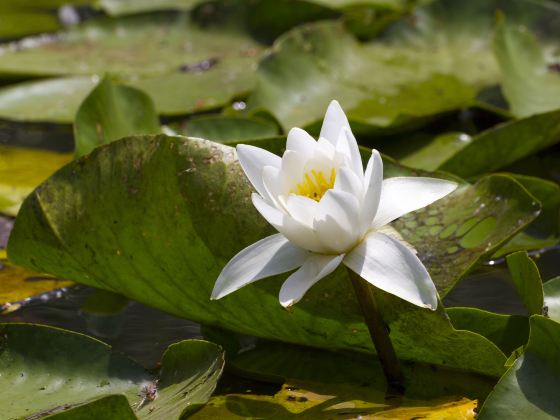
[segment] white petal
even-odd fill
[[[281,158],[263,149],[253,146],[240,144],[236,148],[239,161],[247,177],[257,191],[264,196],[266,193],[262,181],[262,172],[264,166],[271,166],[280,168],[281,162]]]
[[[259,195],[255,193],[252,196],[253,204],[262,216],[274,227],[294,244],[300,247],[313,252],[324,253],[330,251],[318,239],[317,235],[311,227],[298,221],[274,207],[267,202]]]
[[[313,222],[313,228],[320,242],[333,253],[339,254],[347,251],[355,245],[361,233],[359,230],[356,222],[359,216],[359,200],[352,194],[331,189],[327,191],[320,201],[316,211],[315,218]]]
[[[281,200],[279,198],[284,192],[284,182],[281,176],[281,172],[278,168],[270,166],[265,166],[262,171],[262,181],[264,189],[264,194],[260,194],[265,200],[276,207],[281,210],[285,210]]]
[[[367,165],[364,177],[365,189],[360,217],[361,228],[366,230],[370,226],[379,208],[382,191],[383,175],[383,163],[379,153],[374,149]]]
[[[295,188],[296,185],[301,182],[305,167],[309,157],[299,152],[287,149],[282,158],[281,171],[280,175],[284,184],[290,188]],[[283,192],[287,194],[287,191]]]
[[[437,308],[437,291],[425,267],[415,254],[397,240],[378,232],[371,232],[361,244],[345,257],[344,264],[374,286],[416,305],[434,310]]]
[[[302,223],[312,227],[314,217],[317,207],[319,203],[313,199],[300,195],[290,194],[287,200],[287,204],[286,206],[288,211],[292,217]]]
[[[296,127],[291,129],[288,134],[287,138],[286,149],[289,150],[295,151],[307,156],[311,156],[312,155],[317,143],[306,131]]]
[[[216,282],[210,299],[219,299],[235,291],[248,284],[261,279],[286,272],[294,269],[302,265],[309,256],[308,252],[292,244],[282,234],[275,234],[259,241],[246,248],[233,257],[223,269]]]
[[[344,255],[338,255],[332,256],[315,254],[310,256],[301,267],[301,268],[291,275],[283,284],[280,291],[279,299],[282,306],[288,307],[298,302],[313,285],[321,279],[334,271],[338,266],[344,257]]]
[[[282,225],[285,215],[282,211],[275,207],[265,200],[257,193],[253,193],[251,197],[253,204],[259,213],[274,227]]]
[[[347,167],[341,167],[337,172],[334,187],[333,189],[347,192],[353,195],[361,201],[363,197],[363,190],[364,188],[362,180],[355,174],[353,170]]]
[[[333,144],[332,144],[327,140],[323,138],[318,138],[317,145],[314,150],[313,159],[322,161],[326,161],[331,163],[334,161],[336,154],[336,150]]]
[[[382,226],[409,212],[422,208],[438,200],[447,195],[456,189],[457,183],[443,179],[416,177],[397,177],[387,179],[383,181],[379,207],[372,224],[374,228]]]
[[[320,138],[324,138],[334,145],[336,144],[341,130],[345,127],[351,128],[346,116],[339,103],[334,99],[329,105],[327,110],[325,116],[320,133]]]
[[[344,128],[341,132],[338,139],[336,146],[336,151],[340,154],[345,155],[349,162],[349,165],[353,170],[357,176],[362,177],[364,173],[362,161],[357,142],[353,134],[349,128]]]

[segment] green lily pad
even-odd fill
[[[557,322],[560,322],[560,277],[557,277],[548,281],[543,284],[544,300],[544,313],[546,313],[548,317]]]
[[[97,84],[97,77],[68,77],[25,82],[16,84],[6,87],[0,88],[0,117],[6,119],[17,121],[47,121],[61,123],[69,123],[73,122],[75,115],[80,104]]]
[[[196,23],[188,13],[172,12],[110,18],[101,18],[87,22],[42,42],[21,41],[17,48],[6,46],[0,57],[0,76],[70,76],[74,77],[29,82],[0,90],[0,99],[5,97],[7,102],[0,106],[0,117],[37,121],[53,120],[59,122],[71,122],[79,104],[93,87],[90,76],[108,73],[118,76],[121,81],[145,91],[154,99],[158,113],[175,115],[219,107],[237,96],[245,94],[253,88],[256,80],[256,63],[264,49],[231,19],[219,24],[202,26]]]
[[[64,153],[59,153],[42,150],[19,148],[14,147],[0,146],[0,213],[15,216],[23,200],[33,189],[61,167],[72,160],[72,155]]]
[[[509,174],[526,188],[542,205],[542,211],[538,218],[533,222],[524,230],[518,234],[496,252],[494,257],[499,257],[515,251],[524,250],[534,250],[556,245],[560,239],[560,184],[536,177],[514,174]]]
[[[34,43],[30,46],[5,50],[0,56],[0,75],[36,76],[83,75],[110,73],[126,76],[151,76],[184,71],[188,71],[190,67],[215,57],[222,59],[243,56],[248,49],[260,49],[259,45],[242,31],[225,26],[218,28],[211,26],[204,29],[191,20],[188,13],[161,13],[145,15],[135,15],[112,19],[102,18],[86,22],[78,27],[70,29],[47,41]]]
[[[150,97],[140,90],[128,86],[116,85],[108,78],[104,78],[87,97],[81,105],[76,115],[74,126],[75,152],[78,157],[90,152],[97,146],[111,142],[126,136],[138,134],[155,134],[160,132],[160,126],[153,102]]]
[[[112,352],[109,346],[90,337],[56,328],[29,324],[0,324],[0,366],[3,374],[0,379],[3,391],[0,400],[4,414],[10,418],[42,414],[52,414],[95,399],[113,394],[124,394],[139,418],[173,419],[205,403],[213,392],[223,367],[223,353],[218,346],[205,341],[187,340],[171,345],[163,355],[161,371],[157,380],[137,364],[124,356]],[[157,387],[157,398],[141,402],[142,389],[149,384]]]
[[[408,153],[398,160],[405,165],[415,168],[431,171],[437,170],[444,162],[453,156],[465,147],[471,142],[472,137],[464,133],[452,132],[454,133],[446,133],[434,137],[419,148]]]
[[[538,268],[534,261],[528,255],[526,251],[520,251],[509,255],[506,258],[509,271],[510,271],[512,280],[524,304],[528,311],[529,315],[542,314],[544,300],[542,282]]]
[[[193,8],[197,5],[203,2],[203,0],[97,0],[97,5],[110,15],[115,16],[138,13],[148,12],[156,10],[189,10]]]
[[[136,420],[137,418],[130,406],[127,399],[124,395],[109,395],[85,404],[71,407],[64,411],[44,417],[50,420],[73,420],[77,419],[84,420],[95,420],[102,418],[105,420]]]
[[[8,255],[17,263],[97,287],[111,290],[179,316],[242,333],[318,347],[373,352],[372,345],[344,270],[318,283],[292,312],[283,311],[278,302],[278,290],[282,276],[255,283],[219,301],[208,300],[214,281],[225,264],[238,250],[273,232],[250,203],[250,188],[236,160],[233,148],[199,139],[171,138],[164,136],[130,137],[104,146],[59,172],[27,198],[10,239]],[[475,186],[463,185],[452,197],[397,223],[404,237],[417,247],[441,292],[445,292],[481,258],[532,220],[539,207],[518,183],[506,176],[491,176]],[[390,296],[381,296],[384,314],[400,357],[493,375],[501,375],[505,357],[499,349],[478,334],[453,329],[443,308],[430,312]],[[410,175],[414,172],[386,161],[387,176]],[[442,240],[443,227],[453,224],[461,231]],[[495,219],[494,227],[488,231],[476,227],[486,219]],[[471,233],[469,248],[462,247],[463,236]],[[441,233],[435,234],[433,220],[442,225]],[[412,230],[405,224],[412,221],[420,225]],[[272,144],[279,145],[279,139],[272,139]],[[473,231],[462,228],[469,223]],[[499,193],[503,200],[494,200]]]
[[[510,315],[504,315],[473,308],[454,307],[446,309],[454,328],[460,330],[466,330],[475,332],[485,337],[494,343],[507,355],[511,354],[514,350],[526,344],[529,334],[529,317]]]
[[[259,85],[249,99],[249,105],[254,108],[260,107],[269,109],[279,120],[286,130],[294,126],[311,126],[321,118],[328,103],[334,96],[338,99],[359,131],[396,124],[406,124],[411,118],[422,117],[468,105],[475,95],[475,91],[466,84],[453,76],[437,74],[438,70],[420,71],[414,63],[405,62],[408,57],[401,57],[399,50],[379,45],[372,47],[359,44],[339,22],[324,22],[297,28],[280,38],[275,44],[271,53],[259,63]]]
[[[524,27],[509,25],[502,16],[497,26],[494,42],[494,50],[502,75],[501,88],[510,105],[511,111],[518,117],[525,117],[554,110],[560,108],[560,74],[554,72],[553,68],[549,67],[545,59],[545,52],[536,37]]]
[[[529,341],[523,355],[517,359],[500,380],[484,404],[478,418],[482,420],[491,419],[519,418],[536,420],[545,419],[554,419],[560,417],[560,402],[557,397],[557,391],[560,386],[560,364],[558,356],[560,349],[560,325],[556,322],[539,315],[533,315],[530,320],[530,332]]]
[[[190,119],[182,123],[171,124],[170,128],[178,133],[185,136],[202,138],[221,143],[238,142],[261,138],[269,138],[279,134],[278,128],[275,124],[261,119],[253,118],[246,118],[222,116],[207,116]]]
[[[440,165],[439,169],[453,173],[459,176],[468,178],[481,175],[502,168],[552,145],[560,142],[560,111],[555,111],[505,123],[491,128],[472,138],[468,144]]]

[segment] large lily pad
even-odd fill
[[[193,407],[205,403],[212,393],[223,368],[223,353],[219,347],[209,342],[188,340],[171,345],[164,354],[159,378],[154,377],[134,362],[122,355],[112,352],[109,346],[90,337],[55,328],[29,324],[0,324],[0,365],[2,372],[0,379],[3,391],[0,400],[4,415],[10,418],[26,417],[37,413],[50,414],[111,394],[124,394],[139,418],[174,419]],[[157,398],[140,405],[142,390],[148,383],[157,387]]]
[[[343,270],[319,283],[292,312],[283,311],[278,303],[279,278],[258,282],[216,302],[208,300],[214,281],[225,263],[243,247],[272,232],[250,204],[250,188],[236,160],[234,149],[202,140],[157,136],[128,138],[104,146],[60,171],[28,198],[18,218],[9,243],[8,254],[18,264],[56,274],[61,277],[113,291],[180,316],[243,333],[313,346],[372,352],[371,342]],[[539,207],[519,184],[506,176],[488,177],[475,186],[464,185],[452,197],[397,224],[404,236],[417,247],[441,292],[448,289],[477,261],[533,219]],[[382,296],[384,312],[400,357],[496,375],[502,373],[505,356],[490,342],[475,333],[454,331],[442,307],[435,314],[390,296]],[[414,173],[386,161],[387,176]]]
[[[529,341],[523,355],[517,359],[500,380],[493,391],[483,405],[479,418],[483,420],[489,419],[519,418],[536,420],[545,419],[554,419],[560,417],[560,401],[557,397],[557,391],[560,386],[560,365],[558,355],[560,351],[560,324],[539,315],[533,315],[530,320],[530,334]]]

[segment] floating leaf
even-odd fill
[[[527,28],[508,24],[502,16],[498,23],[494,43],[494,50],[502,75],[502,90],[510,105],[511,111],[518,117],[525,117],[554,110],[560,108],[560,74],[555,73],[548,65],[545,60],[545,54],[536,37],[529,32]]]
[[[130,0],[97,0],[97,4],[105,11],[109,14],[115,16],[130,14],[147,12],[157,10],[189,10],[204,1],[202,0]]]
[[[511,354],[516,348],[526,344],[529,334],[529,321],[528,317],[513,315],[504,315],[473,308],[454,307],[446,309],[454,328],[460,330],[466,330],[475,332],[485,337],[494,343],[507,355]]]
[[[261,119],[253,118],[246,118],[222,116],[209,116],[204,117],[192,118],[185,122],[169,125],[173,130],[182,135],[207,139],[220,143],[237,142],[261,138],[265,138],[278,135],[278,127],[274,124]]]
[[[533,250],[548,247],[557,244],[560,238],[560,186],[558,183],[549,181],[536,177],[514,174],[508,174],[523,185],[542,205],[542,211],[538,218],[523,231],[518,234],[495,253],[494,257],[499,257],[518,250]]]
[[[221,60],[231,57],[242,58],[248,49],[260,49],[258,44],[241,31],[223,26],[219,28],[213,26],[203,29],[190,19],[190,15],[186,13],[153,13],[146,15],[134,15],[114,19],[102,18],[89,21],[43,42],[29,42],[30,46],[15,48],[4,47],[4,51],[0,56],[0,74],[9,75],[48,76],[63,75],[116,74],[126,76],[153,76],[184,71],[197,64],[215,57]]]
[[[548,281],[543,284],[544,300],[544,313],[553,320],[560,323],[560,277],[557,277]]]
[[[48,121],[60,123],[67,123],[72,122],[80,104],[96,85],[96,77],[68,77],[25,82],[12,85],[0,89],[0,117],[17,121]]]
[[[478,418],[482,420],[489,419],[521,418],[534,420],[560,418],[560,402],[557,397],[557,391],[560,386],[560,365],[558,355],[560,351],[560,324],[539,315],[533,315],[530,320],[530,336],[524,354],[517,359],[500,380],[484,404]]]
[[[512,280],[522,300],[530,315],[538,314],[541,315],[543,306],[543,291],[542,282],[538,268],[535,263],[528,255],[526,251],[521,251],[508,255],[506,259],[509,271],[510,271]]]
[[[398,161],[408,166],[415,168],[431,171],[437,170],[444,162],[453,156],[469,144],[472,139],[472,137],[464,133],[446,133],[435,137],[421,147],[408,153]]]
[[[256,63],[264,49],[235,23],[227,21],[203,27],[195,22],[188,13],[162,12],[113,18],[99,18],[42,40],[22,40],[15,44],[0,45],[0,74],[8,76],[75,76],[68,78],[28,82],[0,90],[0,99],[6,98],[7,102],[0,106],[0,116],[35,121],[54,120],[58,122],[71,122],[79,104],[92,88],[91,75],[111,74],[127,84],[143,90],[153,98],[158,113],[174,115],[220,107],[235,97],[245,94],[254,87]]]
[[[159,121],[152,100],[144,92],[128,86],[116,85],[108,78],[104,78],[93,90],[84,101],[77,112],[74,125],[75,147],[75,152],[78,157],[87,154],[97,146],[111,142],[126,136],[138,134],[154,134],[160,131]]]
[[[250,203],[250,188],[236,160],[233,148],[203,140],[150,136],[128,138],[102,147],[65,168],[36,190],[20,213],[9,243],[9,256],[17,263],[97,287],[108,289],[182,317],[243,333],[319,347],[372,352],[372,345],[344,271],[340,271],[316,285],[292,312],[283,311],[278,303],[279,278],[256,283],[218,301],[208,300],[213,284],[224,264],[239,250],[272,232]],[[474,186],[463,185],[453,196],[396,224],[406,239],[415,245],[443,294],[481,258],[533,220],[538,207],[519,184],[506,176],[491,176]],[[493,344],[477,334],[453,329],[442,307],[436,312],[427,311],[390,296],[382,296],[382,306],[400,357],[495,375],[501,375],[506,357]],[[409,175],[414,172],[386,161],[386,176]],[[270,139],[273,145],[284,144],[278,139]],[[452,224],[454,231],[443,230]],[[503,199],[495,201],[498,191]]]
[[[423,117],[467,105],[475,96],[474,90],[453,76],[439,75],[431,68],[423,71],[407,61],[408,57],[401,57],[398,49],[379,46],[370,47],[361,45],[339,23],[326,22],[297,28],[279,39],[274,45],[272,53],[264,58],[259,65],[259,85],[250,98],[249,106],[267,108],[277,117],[286,130],[294,126],[308,126],[317,122],[331,99],[335,97],[341,102],[358,131],[395,124],[405,124],[412,118]]]
[[[0,213],[14,216],[16,215],[23,200],[33,189],[47,178],[58,169],[73,159],[71,155],[41,150],[28,149],[2,146],[0,144]]]
[[[131,408],[125,395],[110,395],[98,399],[91,402],[69,408],[57,414],[52,414],[47,417],[50,420],[73,420],[77,419],[84,420],[95,420],[102,418],[105,420],[136,420],[137,418]]]
[[[535,153],[560,141],[560,111],[554,111],[506,123],[491,128],[474,137],[468,144],[439,166],[439,169],[453,173],[459,176],[468,178],[476,176],[505,167],[525,157]]]
[[[212,393],[223,368],[223,352],[215,345],[206,341],[187,340],[171,345],[163,356],[159,378],[152,377],[143,368],[124,356],[112,352],[110,347],[99,341],[83,335],[55,328],[30,324],[0,324],[0,384],[3,390],[0,400],[4,414],[10,418],[26,417],[35,413],[50,414],[87,402],[92,399],[115,394],[124,394],[139,418],[177,419],[184,413],[205,403]],[[140,406],[142,389],[149,384],[157,386],[157,396],[156,400],[147,400]]]

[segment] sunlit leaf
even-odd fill
[[[184,413],[205,403],[212,393],[223,368],[223,353],[219,347],[209,342],[194,340],[187,340],[171,345],[163,355],[161,369],[157,377],[152,376],[139,365],[122,355],[112,352],[108,345],[87,336],[55,328],[30,324],[0,324],[0,384],[3,390],[0,399],[4,415],[10,418],[26,417],[35,413],[52,414],[88,402],[93,399],[115,394],[124,394],[138,418],[177,419]],[[141,406],[143,388],[149,384],[157,387],[157,399],[147,399]]]
[[[140,90],[131,87],[114,84],[109,78],[105,78],[94,88],[81,105],[76,115],[74,124],[75,152],[78,157],[88,153],[96,147],[116,140],[126,136],[142,134],[154,134],[160,132],[160,126],[153,102],[150,97]]]
[[[556,322],[539,315],[533,315],[530,320],[530,332],[529,341],[523,355],[517,359],[500,380],[484,404],[478,418],[482,420],[489,419],[520,418],[536,420],[558,418],[560,414],[560,402],[557,397],[557,391],[560,386],[560,360],[558,356],[560,349],[560,324]]]
[[[67,163],[72,160],[72,155],[41,150],[0,146],[0,213],[15,216],[18,211],[22,201],[33,189],[47,178],[58,169]]]
[[[454,328],[460,330],[467,330],[475,332],[487,338],[494,343],[507,355],[511,354],[516,348],[526,344],[529,334],[529,321],[528,317],[513,315],[504,315],[473,308],[454,307],[446,309]]]
[[[536,37],[524,27],[508,24],[502,16],[498,23],[494,41],[494,52],[499,63],[502,76],[501,88],[510,105],[511,110],[517,117],[525,117],[554,110],[560,108],[560,74],[554,71],[554,67],[549,67],[545,59],[545,52]],[[556,11],[560,12],[560,6]]]
[[[248,140],[271,137],[279,134],[277,126],[262,119],[221,116],[206,116],[204,117],[192,118],[185,122],[170,125],[170,128],[174,130],[179,134],[191,137],[195,137],[202,138],[221,143],[236,142],[240,142]]]

